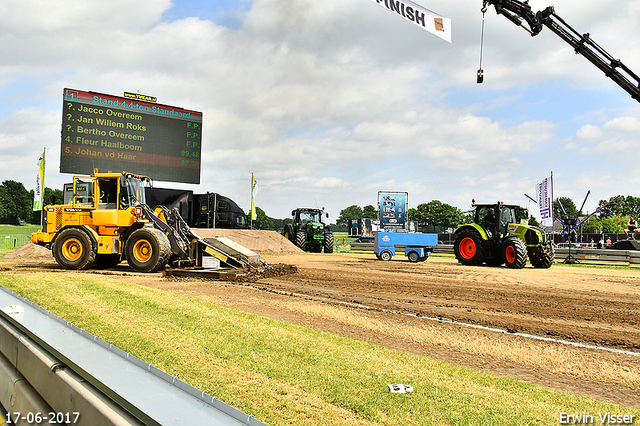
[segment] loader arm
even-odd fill
[[[590,38],[590,33],[580,34],[555,13],[554,8],[550,6],[543,10],[534,13],[528,3],[515,0],[483,0],[482,12],[486,11],[487,6],[493,5],[497,13],[504,16],[515,24],[524,28],[533,36],[538,35],[545,26],[574,48],[575,52],[582,55],[628,93],[637,101],[640,102],[640,78],[618,59],[614,58]],[[523,25],[522,20],[526,22],[528,26]]]

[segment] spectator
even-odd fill
[[[633,218],[635,217],[631,216],[627,225],[627,229],[623,230],[628,239],[629,237],[629,232],[633,232],[633,238],[635,239],[638,234],[639,231],[637,221]]]

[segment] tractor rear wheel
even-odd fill
[[[67,269],[77,270],[90,268],[94,264],[96,257],[96,250],[88,234],[81,229],[69,228],[60,232],[55,241],[52,249],[54,257],[59,265]]]
[[[306,251],[307,247],[306,246],[306,232],[303,230],[296,232],[295,245],[297,246],[304,251]]]
[[[324,236],[324,253],[333,253],[334,249],[334,237],[332,233],[325,233]]]
[[[287,224],[284,228],[283,235],[286,239],[292,242],[294,242],[294,236],[293,229],[291,225]]]
[[[155,272],[163,268],[166,264],[171,253],[171,249],[169,241],[166,235],[159,230],[154,228],[140,228],[132,233],[127,240],[126,247],[126,256],[128,264],[135,270],[139,272]]]
[[[525,266],[528,258],[526,246],[524,242],[518,238],[508,238],[503,244],[503,249],[502,251],[505,264],[508,268],[521,269]]]
[[[454,244],[454,253],[456,258],[461,264],[469,266],[477,266],[482,264],[484,260],[482,241],[481,237],[475,230],[467,229],[463,229],[458,234]]]

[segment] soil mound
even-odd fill
[[[302,250],[276,231],[258,230],[244,230],[222,229],[193,229],[201,238],[216,237],[225,237],[259,254],[268,253],[302,253]]]
[[[51,261],[55,262],[52,252],[48,249],[30,242],[27,242],[15,250],[6,254],[0,258],[1,261],[25,262],[46,262]]]

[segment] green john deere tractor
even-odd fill
[[[323,248],[325,253],[333,253],[334,245],[334,238],[328,226],[322,222],[323,215],[328,218],[328,213],[324,213],[324,209],[300,208],[292,211],[293,223],[285,225],[283,235],[304,251],[322,252]]]
[[[542,229],[520,222],[528,217],[526,209],[515,205],[507,205],[502,203],[490,204],[474,204],[473,223],[459,225],[455,232],[454,253],[458,261],[465,265],[480,265],[484,263],[491,266],[498,266],[504,264],[508,267],[517,269],[524,268],[528,259],[535,268],[550,268],[555,257],[551,238]]]

